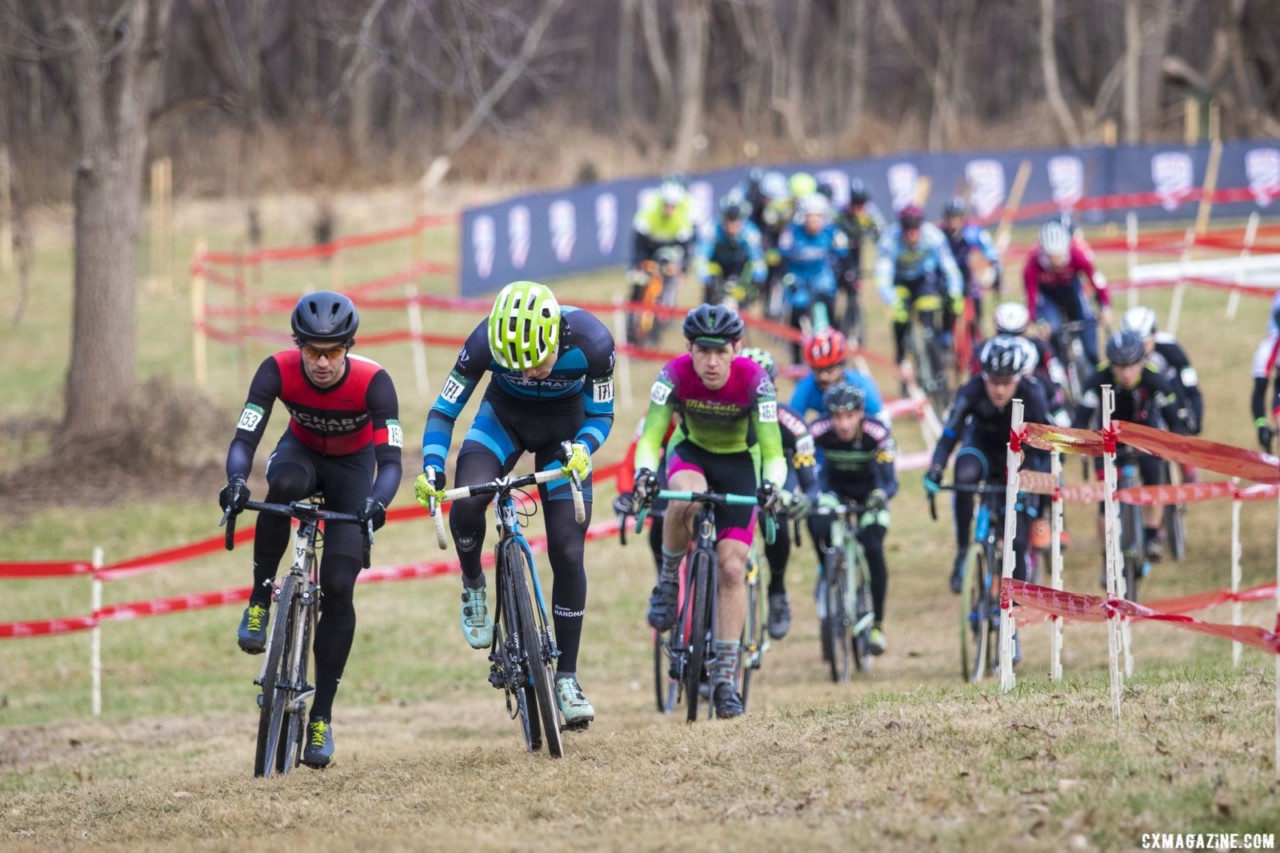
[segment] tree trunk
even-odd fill
[[[1141,58],[1142,54],[1142,36],[1140,0],[1126,0],[1124,22],[1125,44],[1122,117],[1122,141],[1127,144],[1137,144],[1141,138],[1140,108],[1139,103]]]
[[[646,54],[653,72],[658,88],[659,103],[657,111],[658,115],[669,115],[674,99],[674,87],[673,78],[667,58],[662,38],[659,18],[654,0],[639,0],[643,32],[646,44]]]
[[[59,3],[61,22],[75,39],[69,54],[79,150],[74,186],[74,263],[75,289],[71,362],[67,378],[65,419],[59,443],[70,448],[116,428],[120,402],[128,401],[136,385],[135,342],[136,249],[149,111],[156,97],[173,0],[146,0],[129,6],[114,29],[100,26],[116,5],[86,13],[83,3]]]
[[[635,61],[635,0],[623,0],[619,11],[618,34],[616,111],[621,126],[628,126],[634,116],[633,96]]]
[[[1082,142],[1078,125],[1062,93],[1055,47],[1055,0],[1040,0],[1040,22],[1039,37],[1042,68],[1046,92],[1046,98],[1070,145],[1077,146]]]
[[[709,13],[709,0],[678,0],[676,12],[679,52],[679,72],[678,87],[679,113],[672,165],[678,171],[688,171],[697,149],[697,140],[702,130],[703,96],[707,49],[707,24]]]

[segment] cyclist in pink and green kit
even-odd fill
[[[682,491],[711,491],[734,494],[758,494],[761,507],[770,513],[780,505],[787,469],[778,422],[776,390],[765,369],[752,360],[739,356],[744,325],[737,312],[725,306],[704,304],[691,311],[682,325],[689,352],[666,363],[654,383],[644,429],[636,448],[633,499],[638,507],[651,501],[659,485],[653,472],[658,467],[665,431],[674,413],[678,423],[666,446],[667,489]],[[733,682],[746,615],[745,565],[757,514],[756,507],[733,506],[716,508],[717,554],[719,567],[717,607],[716,670],[710,674],[717,717],[741,716],[745,708]],[[660,575],[649,605],[648,622],[659,631],[670,629],[677,617],[678,569],[686,554],[697,505],[673,500],[666,509]]]

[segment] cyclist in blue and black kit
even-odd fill
[[[581,692],[576,671],[586,597],[586,576],[583,560],[585,536],[591,513],[590,458],[606,440],[613,423],[615,348],[610,331],[590,313],[559,304],[549,288],[532,281],[510,283],[498,294],[488,319],[479,324],[467,339],[427,419],[423,440],[423,471],[416,483],[417,500],[425,507],[445,489],[444,467],[457,417],[485,374],[492,374],[476,416],[458,453],[454,481],[460,484],[482,483],[511,472],[524,451],[532,452],[539,471],[564,466],[581,478],[588,517],[580,524],[575,521],[568,477],[538,487],[546,520],[549,561],[554,573],[552,600],[555,635],[560,649],[556,675],[557,701],[568,727],[582,727],[594,719],[594,709]],[[466,641],[476,650],[491,646],[494,627],[487,600],[481,558],[489,497],[454,501],[449,523],[463,575],[461,626]],[[572,452],[565,459],[560,445],[570,440]]]
[[[732,296],[740,308],[746,307],[756,298],[765,283],[768,271],[765,261],[760,233],[750,220],[751,206],[739,192],[735,191],[725,196],[720,203],[720,217],[713,230],[696,248],[695,270],[703,287],[703,301],[710,304],[719,304],[727,296]]]
[[[946,237],[954,260],[961,276],[965,297],[973,306],[973,319],[970,334],[975,342],[981,339],[982,313],[982,282],[975,280],[970,264],[972,252],[979,252],[992,269],[991,290],[998,295],[1001,289],[1001,268],[999,255],[987,230],[966,219],[966,206],[963,199],[954,198],[944,206],[941,230]],[[954,322],[948,322],[945,327],[952,328]]]
[[[235,514],[243,510],[250,496],[246,482],[276,399],[289,411],[289,425],[267,461],[267,503],[297,502],[321,491],[327,510],[355,515],[379,528],[400,483],[402,435],[396,391],[388,373],[374,361],[349,354],[360,324],[356,308],[348,297],[325,290],[302,297],[290,317],[295,346],[264,359],[255,374],[225,462],[228,481],[219,498],[223,508]],[[355,636],[354,584],[361,569],[361,535],[356,524],[326,525],[320,573],[323,609],[314,633],[315,685],[302,762],[317,769],[330,765],[335,752],[331,721],[332,706]],[[290,519],[265,513],[258,516],[253,551],[254,584],[238,630],[238,645],[249,654],[265,652],[274,577],[291,538]]]
[[[942,309],[949,298],[953,310],[963,311],[963,283],[946,238],[936,226],[925,221],[922,209],[913,203],[901,209],[897,223],[885,230],[879,241],[876,266],[877,287],[882,300],[893,309],[893,327],[895,347],[895,361],[901,366],[905,359],[905,344],[913,310],[919,301],[921,309],[929,309],[931,301],[937,303],[933,308]],[[943,328],[944,340],[949,331]]]
[[[786,299],[790,308],[789,323],[796,329],[802,328],[802,320],[807,318],[811,322],[814,305],[822,303],[829,319],[833,316],[836,289],[835,266],[847,253],[848,242],[843,232],[829,221],[829,203],[825,197],[815,192],[798,198],[796,218],[780,235],[779,247],[786,269]],[[799,343],[792,343],[793,363],[800,363],[801,349]]]
[[[886,226],[883,217],[871,199],[862,179],[854,178],[850,180],[848,200],[846,206],[837,211],[834,218],[835,225],[845,234],[848,244],[848,253],[841,264],[837,275],[839,289],[845,293],[846,299],[841,327],[844,332],[858,341],[862,340],[861,317],[859,298],[862,269],[862,249],[865,242],[875,243]]]
[[[789,405],[807,419],[812,411],[820,416],[825,415],[824,396],[826,390],[841,381],[863,390],[865,398],[865,415],[879,418],[883,407],[881,395],[872,378],[863,372],[845,366],[847,359],[847,339],[839,330],[829,327],[816,333],[804,342],[805,360],[812,371],[797,382]]]

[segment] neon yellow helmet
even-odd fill
[[[518,281],[509,284],[498,294],[488,319],[488,335],[490,348],[495,361],[504,368],[515,370],[532,369],[545,361],[558,347],[562,311],[549,287],[530,281]]]
[[[798,172],[791,175],[789,179],[789,191],[792,198],[797,199],[817,193],[818,189],[818,184],[815,178],[810,174],[806,172]]]

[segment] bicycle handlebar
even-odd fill
[[[963,492],[981,495],[996,494],[1003,495],[1006,490],[1004,486],[996,486],[985,484],[940,484],[937,488],[941,491]],[[928,496],[931,519],[937,521],[935,494],[931,492]]]
[[[357,515],[327,510],[316,504],[309,501],[296,501],[286,504],[252,501],[246,501],[244,509],[251,509],[259,512],[302,520],[348,523],[360,525],[362,540],[362,568],[369,568],[371,564],[371,548],[374,540],[372,519],[362,523]],[[237,513],[232,513],[229,508],[224,511],[220,526],[225,526],[224,544],[227,551],[233,551]]]
[[[675,491],[662,489],[653,494],[653,498],[694,503],[710,503],[725,506],[759,506],[759,500],[757,496],[709,492]],[[776,520],[772,512],[765,517],[765,540],[767,544],[773,544],[776,538]],[[635,514],[635,531],[638,535],[642,530],[649,507],[646,505]]]
[[[448,502],[474,497],[497,495],[532,485],[538,485],[565,478],[569,479],[574,503],[575,521],[580,524],[585,521],[585,507],[582,495],[582,484],[576,474],[568,473],[561,467],[513,477],[500,477],[488,482],[457,487],[446,490],[442,500]],[[442,551],[447,548],[443,516],[438,507],[431,513],[435,526],[438,545]]]

